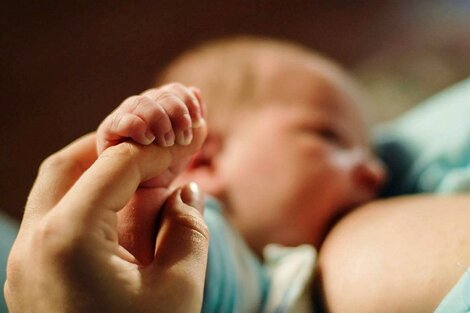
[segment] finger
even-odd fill
[[[95,162],[79,179],[59,203],[60,209],[70,211],[75,216],[70,216],[71,219],[84,219],[90,222],[90,217],[94,217],[102,211],[110,211],[117,212],[123,208],[136,190],[140,183],[157,176],[167,170],[170,165],[188,156],[188,151],[193,153],[200,149],[207,133],[207,128],[204,122],[203,126],[197,129],[195,139],[190,146],[185,147],[176,145],[168,148],[163,148],[156,145],[142,146],[126,142],[109,148],[103,152]]]
[[[200,111],[203,118],[207,116],[207,109],[204,101],[203,100],[201,92],[199,88],[192,86],[188,88],[193,92],[193,93],[196,97],[199,103],[200,107]]]
[[[100,153],[109,147],[117,144],[123,141],[127,138],[131,138],[135,141],[141,144],[146,145],[150,144],[155,138],[152,132],[149,128],[144,120],[137,115],[124,112],[117,112],[107,117],[99,127],[97,133],[97,144],[98,152]]]
[[[197,210],[203,215],[204,213],[204,206],[205,202],[204,199],[204,195],[201,191],[198,185],[194,182],[190,182],[190,183],[186,185],[181,188],[181,198],[183,202],[191,207],[195,208]]]
[[[123,208],[137,188],[140,183],[162,173],[171,163],[173,158],[170,149],[161,148],[155,145],[143,146],[138,145],[127,142],[111,147],[104,151],[95,162],[80,178],[64,197],[59,204],[60,208],[67,210],[74,215],[69,218],[81,218],[89,221],[91,217],[95,217],[103,211],[111,211],[116,212]]]
[[[51,208],[57,204],[64,195],[82,174],[97,158],[95,143],[96,137],[93,132],[78,139],[59,151],[49,157],[42,163],[37,177],[31,191],[26,205],[22,228],[27,228],[37,220],[42,218]]]
[[[183,100],[178,95],[176,89],[175,91],[170,88],[163,88],[147,92],[147,95],[162,107],[167,113],[170,119],[173,130],[176,136],[176,143],[183,145],[189,145],[191,142],[193,137],[192,128],[192,120],[188,108]]]
[[[181,99],[181,100],[187,107],[192,120],[192,127],[195,128],[199,127],[199,123],[202,117],[202,110],[200,101],[197,95],[195,90],[189,87],[189,88],[181,84],[177,83],[171,83],[162,87],[161,90],[165,90],[170,92],[174,94]]]
[[[176,176],[183,172],[190,162],[192,157],[191,156],[182,158],[177,162],[172,162],[176,164],[171,166],[157,177],[151,179],[140,184],[140,187],[151,188],[155,188],[162,187],[164,188],[170,186],[174,181]]]
[[[169,152],[170,151],[174,160],[180,161],[187,158],[187,157],[192,155],[198,151],[201,147],[204,142],[207,135],[207,124],[203,118],[201,122],[201,127],[193,129],[193,140],[189,146],[175,145],[169,148]],[[176,162],[173,162],[172,165],[176,164]]]
[[[186,277],[191,277],[194,279],[193,283],[199,282],[203,285],[207,260],[209,237],[209,232],[202,215],[204,208],[204,202],[203,197],[196,184],[192,183],[190,185],[176,190],[169,198],[164,206],[161,225],[157,237],[155,253],[155,260],[153,264],[152,270],[157,272],[176,273],[187,273]],[[152,277],[158,277],[156,274]]]
[[[120,111],[134,114],[144,120],[156,138],[156,143],[163,147],[173,146],[175,140],[175,135],[172,127],[172,123],[168,114],[161,105],[149,97],[144,95],[140,95],[138,96],[134,96],[129,98],[124,101],[119,110]]]
[[[150,263],[154,260],[156,231],[158,217],[165,200],[167,199],[171,192],[166,188],[138,188],[130,201],[122,210],[118,212],[118,231],[119,243],[137,259],[141,265],[145,265]]]

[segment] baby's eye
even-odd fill
[[[337,132],[332,129],[320,129],[316,131],[319,136],[325,140],[331,143],[339,145],[343,145],[344,143],[344,141],[341,135]]]

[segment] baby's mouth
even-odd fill
[[[335,214],[332,214],[331,218],[328,220],[324,229],[324,233],[323,233],[321,242],[322,244],[330,232],[341,219],[360,206],[355,204],[351,204],[349,205],[344,206],[337,210]]]

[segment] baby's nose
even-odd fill
[[[384,183],[386,175],[384,166],[380,160],[373,156],[369,156],[365,158],[364,157],[363,161],[359,162],[353,171],[353,178],[356,184],[361,188],[365,190],[372,195],[376,195],[380,190]]]

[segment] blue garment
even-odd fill
[[[266,271],[257,259],[239,236],[225,220],[219,206],[215,200],[208,200],[205,212],[205,219],[209,228],[211,236],[203,306],[202,312],[206,313],[233,312],[260,312],[263,308],[269,286],[269,282]],[[2,287],[5,281],[7,257],[18,232],[18,224],[6,216],[0,213],[0,282]],[[2,291],[0,299],[0,313],[8,312]]]
[[[470,193],[470,78],[469,78],[438,94],[396,120],[376,129],[376,150],[387,165],[390,177],[383,196],[390,196],[419,193]],[[470,312],[470,277],[468,270],[453,289],[442,301],[435,313],[457,313]]]
[[[269,281],[266,271],[238,234],[225,219],[222,213],[221,206],[213,199],[209,198],[207,201],[204,215],[210,234],[210,243],[202,312],[206,313],[233,312],[261,312],[263,308],[269,286]]]
[[[466,313],[470,312],[470,267],[464,274],[457,284],[450,292],[440,304],[434,313]]]
[[[213,199],[208,199],[205,211],[205,219],[211,235],[202,312],[207,313],[266,313],[275,312],[280,313],[292,311],[292,307],[298,307],[300,301],[303,296],[302,292],[309,284],[316,256],[313,248],[308,246],[302,246],[295,248],[289,248],[271,247],[265,257],[266,263],[262,265],[241,238],[237,231],[233,229],[223,216],[221,206]],[[7,257],[18,231],[18,226],[15,222],[4,215],[0,214],[0,277],[2,284],[6,277],[6,265]],[[2,295],[0,303],[0,313],[8,312]]]
[[[206,204],[205,213],[205,219],[210,231],[210,243],[202,312],[207,313],[258,313],[311,312],[310,293],[306,292],[309,288],[316,259],[316,253],[314,248],[308,245],[290,248],[273,245],[268,246],[265,250],[263,265],[254,255],[237,232],[228,222],[223,215],[222,207],[215,199],[209,198]]]
[[[376,131],[376,148],[388,167],[391,177],[384,196],[389,196],[423,192],[434,193],[470,192],[470,79],[468,79],[432,98],[397,120],[387,124]],[[215,200],[208,200],[205,216],[211,235],[202,313],[219,312],[287,312],[299,294],[292,295],[294,290],[299,290],[308,283],[308,272],[298,279],[290,273],[299,273],[301,269],[313,268],[314,256],[311,251],[292,251],[281,257],[273,257],[269,267],[262,266],[237,233],[224,218],[220,207]],[[441,303],[435,313],[462,313],[470,312],[470,276],[467,271],[456,285]],[[6,258],[17,232],[17,226],[0,215],[0,280],[4,282],[5,274]],[[3,295],[0,299],[0,313],[6,312]],[[297,268],[293,267],[293,259],[297,261]],[[287,284],[285,277],[292,279]]]
[[[6,268],[7,258],[10,250],[16,237],[18,230],[18,224],[12,219],[0,212],[0,283],[3,291],[3,286],[6,279]],[[0,304],[0,313],[8,312],[5,301],[3,293],[1,291]]]
[[[434,96],[396,120],[382,125],[375,129],[375,146],[378,153],[389,169],[390,177],[383,196],[389,196],[419,193],[445,193],[470,192],[470,78]]]

